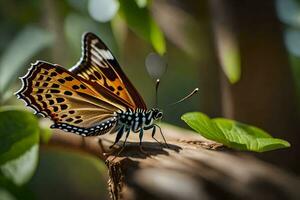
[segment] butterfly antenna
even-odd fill
[[[180,103],[186,100],[191,97],[198,92],[199,89],[197,88],[195,88],[191,93],[179,100],[175,102],[168,105],[166,106],[172,106],[176,104]]]
[[[157,109],[158,105],[158,90],[160,82],[160,79],[158,79],[156,80],[155,93],[155,106]]]

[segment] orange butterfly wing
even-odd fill
[[[126,110],[127,106],[126,102],[121,101],[117,98],[115,98],[103,87],[90,82],[75,75],[63,68],[57,65],[53,65],[39,60],[37,63],[33,64],[26,75],[21,78],[23,85],[21,89],[15,94],[21,99],[25,101],[27,105],[43,116],[51,118],[56,123],[65,123],[69,125],[80,127],[90,127],[95,125],[104,120],[115,116],[114,112],[121,110]]]
[[[75,66],[70,69],[70,71],[85,79],[98,84],[106,88],[113,95],[118,97],[124,100],[129,104],[129,108],[135,110],[136,108],[147,109],[146,105],[144,101],[138,92],[126,76],[117,61],[114,57],[111,52],[107,47],[95,34],[91,33],[86,33],[83,37],[83,52],[81,60]]]

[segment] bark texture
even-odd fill
[[[106,163],[109,175],[108,188],[112,199],[221,199],[300,199],[300,193],[299,188],[300,182],[299,178],[274,166],[261,161],[253,157],[249,154],[230,150],[217,143],[205,139],[193,132],[167,125],[163,126],[164,133],[168,140],[169,148],[163,147],[148,136],[152,135],[146,131],[143,146],[146,151],[146,155],[139,150],[138,143],[138,135],[132,134],[130,140],[126,145],[126,148],[118,155],[120,147],[116,147],[113,154],[108,154],[112,151],[108,148],[114,140],[115,135],[102,136],[100,142],[98,137],[88,138],[82,138],[76,135],[57,133],[51,140],[50,144],[62,145],[87,151],[97,156]],[[156,137],[161,141],[163,139]],[[118,145],[122,146],[122,142]]]

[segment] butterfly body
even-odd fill
[[[51,119],[54,123],[51,128],[58,129],[83,136],[94,136],[109,133],[117,133],[114,145],[118,142],[124,133],[126,133],[126,140],[130,132],[139,133],[140,143],[141,144],[144,130],[152,129],[152,135],[153,139],[157,126],[154,121],[162,118],[162,112],[157,109],[147,109],[143,99],[129,80],[108,48],[97,36],[92,33],[86,33],[83,37],[83,53],[81,59],[75,66],[68,70],[58,65],[49,63],[42,61],[38,61],[32,65],[25,76],[21,77],[22,87],[16,94],[18,98],[22,100],[38,114]]]
[[[114,144],[116,144],[120,139],[123,135],[125,132],[126,134],[125,139],[125,143],[128,137],[130,132],[137,133],[139,133],[140,143],[141,143],[143,136],[144,131],[147,130],[152,129],[152,134],[153,138],[156,131],[156,126],[155,121],[156,121],[162,118],[162,112],[157,109],[154,108],[149,110],[137,109],[134,111],[130,109],[124,112],[122,111],[118,111],[117,114],[117,122],[114,131],[118,133],[117,134],[116,139]]]
[[[162,112],[157,109],[153,108],[154,109],[147,110],[137,109],[136,111],[132,111],[131,109],[125,112],[122,111],[118,112],[117,116],[118,122],[118,126],[124,126],[126,130],[130,129],[134,132],[136,132],[140,130],[141,129],[146,129],[152,126],[156,120],[160,119],[162,116]]]
[[[148,127],[153,125],[154,122],[162,117],[162,112],[157,109],[153,108],[154,109],[147,110],[137,109],[136,111],[132,111],[130,108],[129,110],[125,112],[121,111],[117,113],[118,125],[120,126],[124,126],[127,128],[125,129],[130,129],[134,132],[144,128],[148,128]]]

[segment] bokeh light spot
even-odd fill
[[[88,4],[88,10],[91,17],[95,20],[101,22],[107,22],[111,20],[114,17],[118,10],[119,6],[119,2],[116,0],[90,0]]]

